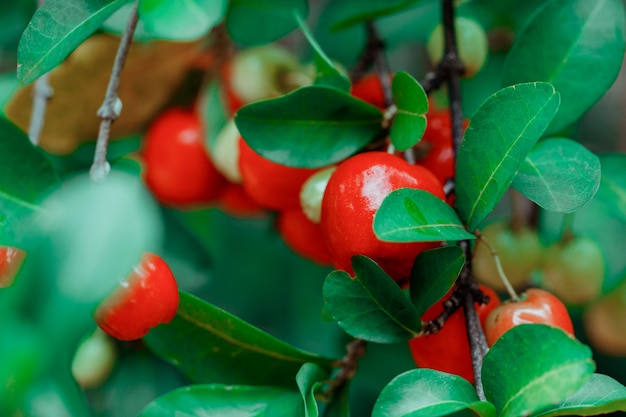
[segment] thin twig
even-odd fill
[[[333,397],[335,393],[341,390],[354,376],[356,374],[358,359],[365,355],[366,342],[361,339],[355,339],[346,346],[346,355],[341,360],[337,361],[336,365],[339,369],[339,371],[333,379],[328,382],[328,388],[321,394],[320,399],[327,402]]]
[[[475,234],[481,243],[485,244],[494,260],[498,274],[505,287],[505,288],[509,295],[512,300],[517,300],[520,298],[511,284],[503,269],[501,261],[497,252],[493,247],[478,230],[475,233]]]
[[[138,0],[135,1],[131,10],[128,23],[126,27],[118,48],[112,70],[104,101],[96,114],[102,119],[97,140],[93,163],[90,170],[90,176],[93,182],[97,182],[104,181],[110,170],[110,165],[106,159],[108,142],[110,137],[111,124],[120,116],[122,104],[118,96],[118,92],[122,70],[125,63],[133,36],[138,20],[137,10],[138,4]]]
[[[466,322],[467,335],[473,346],[471,350],[472,364],[474,374],[476,391],[480,400],[486,401],[482,380],[481,372],[483,359],[488,350],[488,346],[486,340],[485,335],[481,326],[479,318],[475,308],[472,291],[468,291],[465,297],[464,309]]]

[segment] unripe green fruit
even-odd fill
[[[550,246],[545,253],[542,269],[543,275],[542,283],[545,288],[554,294],[567,304],[574,305],[581,305],[596,299],[601,293],[605,269],[603,256],[600,247],[592,240],[580,236],[569,241],[556,243]]]
[[[455,24],[457,43],[457,48],[460,59],[465,67],[464,77],[471,78],[482,68],[486,61],[488,53],[488,43],[487,34],[480,24],[471,19],[460,17],[455,19]],[[444,47],[444,36],[443,25],[439,24],[430,35],[427,45],[427,51],[432,62],[435,66],[440,62],[443,57]]]
[[[238,184],[242,184],[242,176],[239,167],[239,147],[238,143],[240,135],[233,118],[220,131],[210,152],[210,156],[216,169],[227,179],[232,183]]]
[[[536,233],[525,226],[514,232],[509,226],[508,221],[499,221],[490,224],[482,230],[482,235],[497,253],[505,273],[512,286],[517,289],[524,287],[531,272],[540,266],[543,248]],[[506,289],[498,273],[494,259],[486,244],[478,240],[475,247],[473,262],[473,271],[476,278],[479,282],[491,287],[497,291],[502,291]]]
[[[74,356],[71,367],[73,376],[80,386],[85,389],[99,387],[104,383],[111,372],[114,366],[117,355],[116,347],[112,339],[101,330],[97,329],[90,336],[81,342]]]
[[[232,64],[231,87],[235,95],[244,103],[248,103],[267,98],[279,96],[301,85],[301,80],[293,80],[298,74],[307,78],[307,83],[311,82],[303,73],[302,67],[296,57],[287,50],[271,44],[244,50],[235,57]]]
[[[626,285],[622,284],[620,287],[590,306],[586,308],[583,317],[583,322],[586,334],[592,347],[602,353],[608,355],[626,357]]]
[[[308,219],[315,223],[319,223],[321,216],[321,208],[323,196],[330,177],[335,170],[337,166],[331,166],[320,171],[312,175],[303,185],[300,194],[300,202],[302,210]]]

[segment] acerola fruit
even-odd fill
[[[594,300],[600,296],[604,279],[605,265],[603,255],[599,245],[589,238],[577,237],[571,240],[556,243],[548,247],[543,257],[544,261],[541,269],[543,274],[542,281],[542,287],[553,293],[564,302],[571,305],[581,305]]]
[[[433,369],[458,375],[473,383],[474,378],[470,347],[468,340],[464,311],[462,306],[448,318],[441,330],[437,333],[413,338],[409,340],[409,348],[414,361],[418,367]],[[475,302],[476,310],[480,321],[483,326],[489,313],[500,304],[500,300],[493,290],[485,286],[479,287],[490,299],[489,303],[481,305]],[[430,308],[421,318],[424,323],[436,319],[444,310],[443,304],[450,296],[446,296]]]
[[[493,222],[482,229],[481,234],[497,253],[505,273],[512,286],[517,289],[522,288],[526,285],[531,272],[540,266],[542,257],[543,249],[536,232],[524,226],[515,231],[509,226],[508,220]],[[494,258],[487,246],[480,240],[476,240],[473,258],[473,271],[477,280],[499,291],[503,291],[506,289],[498,273]]]
[[[539,323],[553,326],[561,329],[573,336],[574,334],[573,325],[570,316],[566,307],[557,297],[546,291],[536,288],[532,288],[521,294],[518,300],[510,300],[498,306],[489,314],[485,323],[485,333],[488,345],[491,346],[507,331],[515,326],[526,323]]]
[[[277,229],[287,245],[295,252],[305,258],[324,266],[332,264],[332,259],[326,247],[319,224],[313,222],[305,215],[301,209],[294,209],[283,211],[279,214],[277,221]]]
[[[373,230],[373,218],[386,196],[394,190],[405,187],[425,190],[446,201],[442,185],[430,171],[420,165],[412,165],[399,157],[383,152],[366,152],[349,158],[340,164],[330,178],[322,200],[321,225],[323,234],[334,263],[339,268],[352,273],[351,257],[358,254],[369,257],[379,264],[394,280],[400,281],[409,277],[415,257],[424,250],[438,247],[440,242],[416,242],[406,243],[384,242],[376,237]]]
[[[607,355],[622,357],[626,356],[626,286],[623,282],[619,287],[585,309],[583,316],[583,324],[585,331],[590,343],[597,351]]]
[[[112,339],[99,329],[97,329],[81,342],[74,355],[71,368],[73,377],[76,381],[83,389],[96,388],[102,385],[107,379],[114,367],[117,356],[117,352],[115,344]]]
[[[486,32],[479,23],[474,20],[463,17],[459,17],[455,19],[455,29],[457,40],[457,47],[460,59],[463,63],[465,67],[464,77],[469,78],[473,77],[484,65],[487,59],[488,53],[488,41]],[[430,35],[427,45],[427,50],[430,58],[434,65],[437,65],[443,57],[444,47],[444,38],[443,25],[439,24]]]
[[[8,287],[12,285],[15,277],[19,271],[26,255],[26,252],[17,248],[9,246],[0,247],[0,288]]]
[[[360,99],[381,109],[385,109],[387,107],[382,83],[377,73],[373,72],[365,75],[354,83],[351,88],[350,94],[355,97]],[[390,74],[390,84],[392,77]]]
[[[177,283],[168,265],[157,255],[150,253],[146,253],[130,275],[97,307],[94,318],[99,327],[112,337],[122,340],[133,340],[143,337],[151,328],[163,323],[169,323],[174,317],[178,308],[179,296]]]
[[[264,207],[277,210],[284,210],[301,207],[299,194],[303,184],[316,170],[307,168],[295,168],[273,162],[256,153],[241,137],[239,143],[239,166],[243,181],[243,188],[252,199]]]
[[[300,204],[304,213],[308,219],[315,223],[319,223],[321,218],[321,207],[324,193],[330,177],[335,170],[337,166],[333,166],[322,169],[308,178],[303,185],[300,192]]]
[[[174,108],[166,111],[159,116],[150,127],[144,139],[142,154],[145,161],[145,183],[159,202],[169,205],[180,206],[203,204],[212,201],[219,192],[226,179],[215,169],[204,145],[204,135],[201,121],[196,113],[178,108]]]
[[[256,218],[265,216],[267,213],[264,207],[252,199],[245,191],[242,185],[230,183],[227,183],[222,189],[217,198],[217,207],[226,213],[234,217],[241,218]]]

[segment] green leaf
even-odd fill
[[[418,255],[411,272],[411,280],[409,288],[412,301],[421,317],[430,307],[444,296],[453,285],[465,263],[465,256],[462,249],[458,246],[448,246],[424,251]]]
[[[302,409],[302,400],[297,392],[275,387],[253,386],[232,386],[216,384],[208,384],[204,385],[192,385],[174,390],[160,397],[147,406],[138,417],[202,416],[207,417],[261,417],[304,416]]]
[[[600,156],[601,170],[601,179],[599,188],[594,199],[604,206],[613,214],[626,222],[626,177],[624,174],[624,167],[626,167],[626,154],[611,153]]]
[[[350,382],[344,384],[341,388],[334,393],[332,398],[329,403],[325,406],[323,417],[350,417],[350,406],[348,397],[350,389]]]
[[[306,417],[319,417],[319,412],[315,396],[315,391],[322,381],[328,378],[328,372],[326,371],[318,365],[313,363],[305,363],[300,369],[296,377],[296,381],[304,402],[305,414]]]
[[[366,23],[382,17],[397,13],[416,6],[421,0],[351,0],[354,4],[353,9],[356,12],[350,16],[337,22],[332,26],[332,30],[337,31],[343,30],[353,26]]]
[[[458,154],[456,176],[457,185],[456,199],[459,215],[466,223],[469,231],[474,231],[485,217],[490,213],[509,187],[520,165],[552,119],[559,105],[559,95],[549,83],[527,83],[504,88],[486,99],[472,117]]]
[[[394,102],[397,107],[397,112],[390,133],[391,140],[396,149],[403,151],[412,147],[419,141],[425,132],[427,120],[425,115],[428,110],[428,98],[422,86],[412,76],[402,70],[394,76],[392,83],[392,91]]]
[[[534,416],[537,417],[552,417],[568,415],[587,416],[610,413],[620,411],[626,411],[626,387],[610,377],[602,374],[593,374],[589,380],[577,391],[559,404],[551,407]]]
[[[113,170],[103,183],[93,183],[87,175],[79,175],[65,182],[62,187],[50,195],[42,204],[44,211],[37,213],[33,219],[37,233],[32,233],[27,250],[32,251],[33,259],[37,259],[37,271],[40,281],[52,287],[50,291],[58,292],[59,298],[65,300],[68,307],[72,302],[95,306],[119,284],[120,277],[125,277],[136,266],[144,252],[153,252],[159,249],[163,236],[162,224],[158,206],[137,176]]]
[[[235,116],[236,125],[250,147],[266,158],[275,162],[294,167],[318,168],[340,161],[350,156],[372,141],[381,130],[382,114],[377,108],[334,88],[323,86],[311,86],[298,89],[291,93],[279,98],[261,101],[242,107]]]
[[[375,215],[373,225],[374,231],[378,238],[384,241],[397,242],[408,242],[475,239],[475,236],[467,232],[454,210],[446,203],[436,196],[424,190],[406,188],[402,188],[392,192],[386,197]]]
[[[215,382],[260,385],[270,384],[278,386],[295,387],[295,377],[302,365],[308,362],[315,363],[325,368],[330,368],[331,360],[299,350],[232,315],[208,303],[185,292],[181,292],[180,305],[176,316],[172,322],[153,329],[144,339],[148,345],[157,355],[174,364],[187,376],[195,382]]]
[[[350,92],[350,81],[347,76],[339,71],[321,48],[300,16],[296,15],[296,19],[302,31],[313,50],[314,62],[316,69],[315,79],[314,83],[317,85],[325,85],[336,88],[343,91]]]
[[[413,305],[400,288],[374,261],[364,256],[358,255],[351,258],[356,277],[352,278],[346,272],[337,270],[330,273],[323,284],[323,297],[326,308],[335,319],[343,330],[354,337],[377,343],[393,343],[403,341],[413,337],[421,331],[421,321],[418,313]]]
[[[374,406],[372,417],[383,417],[426,416],[432,417],[453,415],[458,416],[473,416],[496,417],[494,405],[479,400],[474,387],[465,379],[458,376],[424,368],[407,371],[397,376],[382,390]]]
[[[282,37],[297,28],[299,24],[293,19],[294,13],[304,19],[309,13],[308,1],[304,0],[231,0],[226,17],[226,28],[230,36],[236,43],[247,46],[266,44]]]
[[[546,210],[566,213],[575,211],[587,203],[595,194],[600,184],[601,168],[599,158],[582,145],[569,139],[563,138],[550,138],[539,142],[528,155],[521,165],[512,185],[515,189]]]
[[[44,196],[59,184],[59,180],[50,162],[39,148],[33,146],[26,135],[18,128],[4,118],[0,118],[0,171],[0,244],[15,245],[24,238],[28,225],[21,220],[41,209],[37,205]]]
[[[501,336],[484,357],[482,372],[485,394],[488,400],[494,403],[500,417],[530,415],[540,411],[547,407],[562,401],[582,387],[593,373],[594,365],[589,348],[559,329],[541,324],[523,324],[514,327]]]
[[[575,121],[605,93],[615,80],[621,67],[625,43],[625,11],[621,0],[601,0],[597,1],[577,0],[549,1],[531,20],[517,37],[508,55],[504,68],[503,81],[504,85],[533,81],[544,81],[552,83],[561,96],[561,106],[548,131],[555,132]]]
[[[144,30],[157,38],[178,41],[196,39],[208,34],[210,30],[223,19],[227,6],[227,0],[180,0],[176,1],[166,0],[143,0],[139,2],[138,13]]]
[[[99,28],[102,23],[117,10],[131,0],[96,0],[86,1],[48,0],[34,14],[28,26],[23,33],[18,48],[18,62],[17,77],[24,84],[30,83],[59,64],[79,45]]]

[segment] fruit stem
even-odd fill
[[[137,9],[139,0],[134,1],[130,14],[129,19],[116,54],[109,82],[103,103],[97,113],[101,120],[94,156],[94,160],[90,170],[90,176],[92,181],[97,182],[104,181],[110,170],[110,166],[106,159],[107,149],[110,133],[112,123],[118,118],[121,112],[122,104],[118,96],[118,92],[122,70],[126,60],[138,20]]]
[[[486,245],[489,251],[492,256],[495,263],[498,274],[504,285],[508,294],[513,301],[518,301],[519,297],[507,277],[503,269],[498,253],[482,234],[477,229],[474,233],[480,241]]]
[[[326,402],[328,402],[333,398],[334,394],[342,389],[354,376],[357,370],[358,360],[366,354],[366,341],[357,338],[346,345],[346,355],[335,363],[334,366],[339,369],[336,375],[328,383],[328,387],[319,396],[319,400]]]

